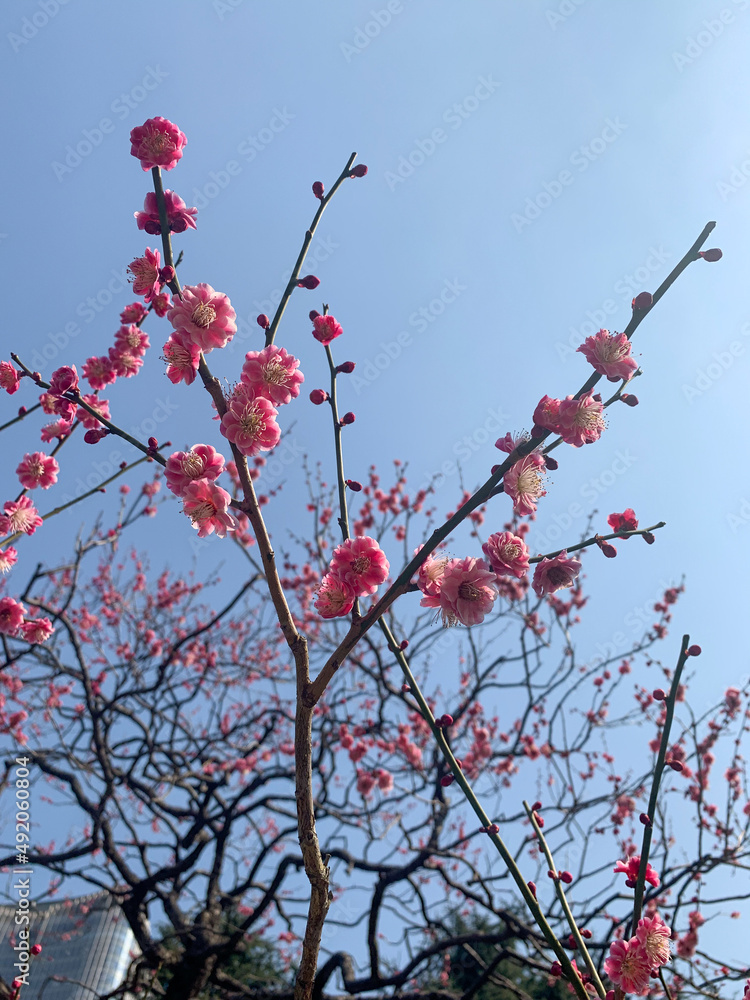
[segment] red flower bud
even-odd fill
[[[674,760],[669,760],[667,763],[674,771],[679,772],[683,772],[683,765],[680,761]]]
[[[440,778],[440,784],[444,787],[448,787],[454,782],[454,778],[452,774],[447,774]]]
[[[497,823],[491,823],[486,829],[487,834],[497,834],[499,831],[499,827]]]
[[[641,292],[633,299],[631,304],[633,311],[638,310],[645,310],[651,307],[653,303],[653,295],[649,292]]]
[[[442,728],[448,728],[453,724],[454,720],[451,715],[446,713],[441,716],[440,721]]]
[[[350,412],[345,413],[341,420],[341,424],[344,425],[352,424],[356,418],[354,413],[350,411]]]
[[[631,394],[622,393],[619,398],[622,402],[631,407],[637,406],[639,402],[638,399],[635,395]]]
[[[30,949],[31,954],[36,955],[40,954],[42,951],[42,946],[39,944],[34,944]]]
[[[84,435],[84,443],[92,444],[96,444],[110,433],[107,428],[102,428],[88,429]]]
[[[342,373],[349,374],[353,372],[355,368],[355,363],[351,361],[347,361],[339,365],[335,369],[337,373]]]
[[[717,248],[712,248],[705,251],[699,252],[698,256],[709,262],[715,262],[722,258],[723,255],[721,250]]]
[[[650,817],[645,813],[641,813],[639,818],[641,823],[645,826],[649,827],[652,825]]]
[[[616,557],[617,553],[616,548],[612,545],[606,542],[599,543],[602,553],[608,558],[612,558]]]
[[[531,807],[533,812],[535,812],[541,809],[543,804],[539,801],[535,801]]]
[[[551,870],[548,870],[547,874],[550,879],[554,881],[558,881],[558,877],[557,873]]]
[[[687,653],[690,656],[697,656],[701,655],[702,650],[699,645],[692,645],[688,648]]]
[[[402,651],[408,648],[409,644],[409,642],[407,639],[403,639],[399,645],[399,649]],[[408,690],[408,686],[407,684],[407,688]]]
[[[550,471],[554,471],[559,468],[559,464],[557,460],[551,456],[545,454],[544,459],[545,467]]]
[[[550,974],[555,977],[560,977],[562,973],[562,968],[559,962],[555,961],[550,967]]]
[[[158,440],[153,436],[148,438],[148,445],[149,449],[154,450],[154,451],[158,449]]]
[[[173,280],[175,276],[175,269],[170,264],[160,269],[159,274],[159,279],[161,283],[167,284]]]
[[[655,701],[664,701],[666,696],[664,690],[660,688],[656,688],[652,693],[652,695]]]
[[[642,537],[643,537],[645,541],[649,544],[653,544],[655,541],[655,536],[650,532],[644,532]]]
[[[297,287],[305,288],[309,290],[314,290],[320,283],[320,279],[313,275],[308,275],[297,281]]]
[[[25,406],[20,406],[18,412],[18,416],[20,417],[24,417],[27,412],[27,407]]]
[[[532,881],[527,882],[527,886],[536,900],[537,897],[537,891],[536,884]]]
[[[355,177],[359,178],[363,177],[367,174],[368,170],[367,166],[360,164],[355,166],[351,172],[349,177]]]
[[[567,884],[571,884],[573,880],[573,875],[568,871],[566,870],[559,873],[560,880]]]
[[[309,398],[314,405],[320,405],[329,399],[328,394],[325,390],[319,389],[315,389],[310,392]]]
[[[362,485],[358,482],[353,480],[347,479],[344,483],[354,492],[358,492],[362,490]]]
[[[312,184],[312,190],[315,197],[322,200],[324,195],[324,186],[322,182],[317,181]]]
[[[321,315],[317,310],[311,310],[309,313],[309,317],[310,321],[314,321],[317,317]]]
[[[408,683],[404,683],[401,688],[402,693],[406,694],[410,692],[410,687]]]
[[[263,329],[267,329],[270,325],[270,320],[266,314],[261,314],[256,317],[256,323]]]
[[[591,930],[587,929],[582,929],[580,932],[582,937],[587,940],[592,938],[592,934]]]

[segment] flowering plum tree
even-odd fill
[[[326,307],[311,313],[311,347],[324,349],[331,382],[301,399],[302,361],[276,342],[288,300],[320,283],[301,269],[321,215],[341,185],[368,172],[350,157],[328,194],[320,181],[312,186],[319,204],[275,315],[257,317],[264,346],[248,351],[230,389],[210,372],[207,356],[228,346],[237,329],[230,297],[207,284],[181,285],[171,237],[196,227],[196,211],[162,184],[162,171],[177,167],[188,140],[173,123],[156,117],[131,131],[132,153],[154,181],[136,225],[162,242],[129,265],[135,296],[106,355],[84,359],[81,378],[72,359],[45,381],[16,353],[0,364],[0,385],[10,394],[34,386],[39,398],[1,428],[25,424],[40,409],[53,419],[40,430],[45,450],[19,455],[16,473],[21,489],[3,503],[0,567],[8,575],[0,602],[0,725],[9,745],[6,777],[20,748],[34,767],[37,802],[64,801],[79,816],[61,843],[10,828],[4,866],[21,856],[52,874],[51,893],[84,883],[113,895],[138,942],[126,983],[113,995],[323,998],[339,987],[349,995],[469,997],[493,983],[526,998],[521,971],[561,982],[577,997],[736,995],[749,970],[728,960],[703,925],[747,893],[728,876],[747,867],[750,817],[740,746],[748,722],[747,689],[731,688],[697,716],[685,698],[685,670],[701,649],[683,636],[663,665],[657,654],[683,586],[669,586],[654,606],[654,620],[626,653],[590,662],[576,654],[575,632],[587,612],[581,556],[593,548],[614,559],[616,539],[653,541],[662,523],[641,527],[633,509],[610,513],[604,534],[593,525],[559,551],[535,554],[527,543],[529,527],[565,444],[578,448],[600,441],[609,407],[636,404],[631,336],[681,273],[695,260],[719,260],[720,250],[703,250],[711,222],[656,292],[638,294],[623,333],[601,330],[579,347],[593,371],[582,387],[564,399],[541,397],[527,433],[498,439],[499,460],[481,486],[460,496],[456,510],[439,519],[428,489],[411,490],[401,461],[385,481],[373,466],[363,484],[347,478],[344,443],[355,413],[340,414],[338,397],[356,362],[335,362],[332,348],[346,332]],[[20,586],[17,546],[68,505],[40,514],[30,491],[51,489],[80,424],[87,447],[119,435],[134,453],[104,484],[156,467],[131,503],[127,484],[111,525],[101,518],[63,563],[36,566]],[[181,450],[130,435],[101,393],[117,380],[137,377],[151,344],[142,324],[157,317],[172,327],[163,349],[167,378],[187,392],[206,390],[219,422],[213,441]],[[285,407],[311,404],[330,410],[334,484],[309,471],[308,532],[271,540],[262,509],[264,458],[282,441]],[[157,510],[161,475],[200,538],[214,533],[236,549],[231,596],[214,606],[208,576],[157,571],[124,540]],[[272,941],[290,974],[287,982],[242,981],[231,974],[243,942]],[[468,988],[451,971],[464,954],[480,972]],[[10,985],[14,999],[30,991],[28,974]],[[445,551],[448,538],[471,552],[454,558]],[[607,400],[595,389],[602,378],[617,384]],[[712,789],[710,777],[724,766],[724,780]],[[73,502],[93,501],[101,485]]]

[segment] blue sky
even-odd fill
[[[362,480],[369,465],[405,459],[418,486],[447,463],[437,510],[452,511],[460,491],[456,460],[469,487],[482,482],[498,456],[491,443],[505,431],[528,428],[538,398],[576,392],[591,370],[573,348],[602,325],[620,331],[628,322],[632,294],[656,288],[710,219],[718,224],[707,245],[724,249],[720,264],[694,263],[637,331],[633,349],[645,374],[637,381],[638,408],[613,407],[601,442],[576,451],[566,447],[532,532],[555,548],[576,539],[591,508],[598,507],[602,531],[609,512],[634,507],[643,524],[667,521],[654,546],[622,544],[616,561],[589,555],[585,566],[595,614],[587,627],[583,659],[633,633],[630,623],[684,573],[688,589],[675,610],[672,639],[687,631],[705,650],[690,689],[698,706],[748,678],[745,568],[750,549],[750,487],[744,454],[750,329],[747,289],[750,153],[747,104],[750,1],[610,4],[600,0],[475,1],[399,0],[324,5],[246,0],[105,4],[89,0],[23,0],[2,9],[0,77],[5,94],[6,154],[0,163],[4,205],[0,241],[5,283],[2,357],[13,350],[44,372],[107,350],[130,295],[121,279],[126,265],[150,244],[133,222],[151,181],[129,154],[129,130],[155,114],[174,120],[189,137],[184,158],[164,181],[199,210],[198,229],[174,240],[185,253],[182,283],[207,282],[229,295],[243,323],[242,350],[210,356],[214,374],[236,381],[242,351],[263,346],[253,319],[284,284],[316,206],[309,187],[317,179],[330,186],[353,150],[370,169],[366,179],[346,184],[327,210],[312,247],[319,290],[295,293],[276,341],[301,358],[306,391],[326,382],[324,354],[310,337],[307,312],[327,301],[346,333],[334,346],[335,358],[359,365],[341,400],[358,418],[346,437],[349,477]],[[165,319],[145,323],[154,345],[138,382],[122,381],[108,393],[115,421],[183,447],[200,440],[222,446],[207,398],[198,387],[170,386],[158,355],[170,329]],[[281,418],[289,433],[284,497],[267,515],[276,538],[299,521],[300,454],[333,463],[322,446],[328,418],[304,394]],[[235,557],[220,540],[192,549],[193,531],[175,503],[142,529],[154,565],[188,566],[195,555],[208,576],[222,558],[229,578]],[[61,494],[128,456],[126,446],[108,439],[93,450],[78,442],[63,451]],[[26,564],[67,551],[72,535],[95,509],[76,507],[22,545]],[[4,498],[16,495],[15,460],[38,445],[36,417],[5,436]],[[8,417],[32,397],[23,391],[4,403]],[[37,497],[44,512],[60,497]],[[497,506],[497,528],[507,518],[507,506]]]

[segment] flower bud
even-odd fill
[[[175,276],[175,269],[171,265],[167,265],[159,270],[159,281],[162,283],[167,284],[173,280]]]
[[[351,172],[349,177],[355,177],[359,178],[363,177],[368,173],[368,168],[364,164],[360,164],[355,166]]]
[[[297,281],[297,287],[305,288],[309,290],[314,290],[320,283],[320,279],[313,275],[308,275]]]
[[[315,197],[322,200],[324,195],[324,187],[323,182],[317,181],[312,184],[312,190]]]
[[[341,420],[341,424],[344,425],[352,424],[356,418],[354,412],[348,411],[350,412],[345,413]]]
[[[548,870],[547,875],[551,880],[556,881],[558,880],[558,876],[557,873],[551,870]]]
[[[154,451],[158,449],[158,440],[153,436],[148,438],[148,442],[147,442],[149,449],[154,450]]]
[[[648,544],[653,544],[655,541],[655,536],[650,532],[644,532],[642,536],[647,543]]]
[[[42,951],[42,946],[39,944],[34,944],[30,949],[31,954],[36,955],[40,954]]]
[[[659,702],[664,701],[666,696],[664,690],[659,687],[652,692],[652,696],[654,700]]]
[[[537,891],[536,884],[532,881],[527,882],[527,886],[536,900],[537,897]]]
[[[562,968],[559,962],[555,960],[550,967],[550,974],[556,978],[561,976],[562,972]]]
[[[440,721],[442,728],[447,728],[453,725],[454,720],[452,716],[446,713],[441,716]]]
[[[702,650],[699,645],[691,645],[687,651],[687,655],[692,656],[697,656],[701,655]]]
[[[612,558],[616,557],[617,553],[616,548],[612,545],[606,542],[601,542],[600,546],[602,553],[608,558]]]
[[[674,760],[669,760],[668,765],[675,771],[679,773],[683,771],[683,765],[680,761]]]
[[[635,395],[631,394],[622,393],[619,398],[622,402],[631,407],[637,406],[639,402],[637,397]]]
[[[633,299],[631,304],[633,311],[640,310],[645,310],[651,307],[653,303],[653,295],[649,292],[641,292]]]
[[[314,322],[315,319],[321,315],[317,310],[311,310],[309,313],[309,319]]]
[[[329,397],[327,391],[320,389],[315,389],[310,392],[309,397],[311,401],[314,405],[319,405],[327,401]]]
[[[541,809],[543,804],[539,801],[535,801],[531,807],[533,812],[535,812]]]
[[[651,820],[647,813],[641,813],[639,817],[640,822],[645,826],[650,827],[652,824]]]
[[[721,250],[717,248],[712,248],[705,251],[699,252],[698,256],[709,262],[715,262],[722,258],[723,255]]]
[[[454,778],[452,774],[447,774],[440,778],[440,784],[444,787],[448,787],[454,782]]]
[[[566,870],[559,873],[560,880],[566,884],[571,884],[573,880],[573,875],[568,871]]]
[[[410,692],[410,687],[408,683],[403,683],[401,689],[402,693],[406,694]]]
[[[342,373],[349,374],[353,372],[355,368],[355,363],[351,361],[347,361],[339,365],[335,369],[337,373]]]
[[[582,937],[587,940],[592,938],[592,934],[591,930],[587,929],[582,929],[580,932]]]
[[[544,461],[545,467],[550,471],[554,471],[559,468],[559,464],[557,460],[551,456],[545,454]]]
[[[96,444],[110,433],[107,428],[96,428],[87,430],[84,436],[85,443],[92,444]]]
[[[408,648],[409,644],[409,642],[407,639],[403,639],[399,645],[399,650],[403,651]],[[407,689],[409,689],[409,687],[407,684]]]
[[[270,326],[270,322],[269,317],[265,314],[261,314],[256,317],[256,322],[262,329],[266,329]]]
[[[358,492],[362,490],[362,485],[358,482],[353,480],[347,479],[344,483],[354,492]]]

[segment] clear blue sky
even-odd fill
[[[655,289],[710,219],[718,225],[708,244],[725,250],[720,264],[694,263],[639,329],[633,347],[645,373],[635,387],[641,406],[613,408],[602,442],[579,450],[566,448],[535,529],[556,548],[556,526],[581,505],[562,541],[577,538],[587,512],[598,506],[603,530],[607,513],[633,506],[643,524],[666,520],[655,545],[622,544],[616,561],[590,556],[585,566],[594,595],[583,660],[619,633],[633,639],[632,618],[684,573],[687,589],[674,614],[673,639],[688,631],[705,651],[690,690],[698,706],[748,678],[745,573],[750,547],[750,479],[746,457],[746,389],[750,365],[750,306],[747,295],[750,151],[747,104],[750,3],[539,0],[451,2],[411,0],[317,4],[247,0],[106,4],[90,0],[22,0],[2,8],[0,79],[6,96],[0,249],[5,280],[2,356],[51,357],[44,371],[107,351],[129,294],[119,277],[130,260],[155,244],[134,226],[151,179],[129,155],[129,130],[155,114],[174,120],[189,137],[184,157],[165,182],[199,210],[198,229],[174,240],[185,253],[182,283],[208,282],[228,295],[250,331],[243,350],[263,346],[252,320],[283,285],[316,206],[309,187],[318,178],[330,186],[353,149],[369,168],[367,179],[346,185],[324,215],[309,268],[323,281],[317,292],[296,292],[277,341],[302,359],[306,391],[324,383],[323,353],[310,337],[307,313],[325,301],[345,328],[334,355],[359,364],[341,404],[358,416],[347,437],[348,476],[363,479],[368,465],[406,459],[418,484],[459,456],[468,485],[481,483],[497,456],[491,444],[504,431],[528,428],[538,399],[575,392],[591,370],[573,348],[600,326],[623,330],[635,292]],[[159,357],[170,326],[158,320],[144,324],[154,344],[138,382],[122,381],[108,393],[115,420],[184,446],[201,440],[221,446],[207,396],[196,386],[170,386]],[[295,515],[301,451],[332,461],[319,447],[327,416],[304,395],[282,417],[294,425],[285,498],[267,517],[277,538]],[[175,504],[143,527],[153,564],[189,565],[192,529]],[[65,447],[60,490],[69,494],[101,464],[129,457],[111,438],[96,448]],[[76,508],[21,546],[26,564],[66,549],[89,509]],[[5,436],[4,499],[15,495],[17,457],[37,447],[37,422]],[[226,544],[212,541],[197,553],[207,576],[221,559],[235,559]],[[215,373],[236,381],[242,351],[210,358]],[[438,510],[454,510],[459,476],[450,473],[438,495]],[[23,391],[4,403],[7,415],[32,397]],[[57,501],[52,492],[36,497],[43,512]]]

